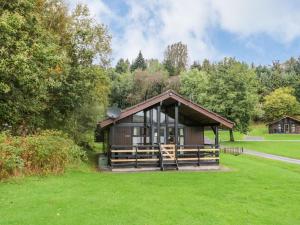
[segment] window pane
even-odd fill
[[[153,111],[153,122],[156,123],[157,123],[157,109],[156,108],[152,109]]]
[[[133,115],[133,122],[142,123],[144,122],[144,112],[142,111],[139,112]]]
[[[132,141],[133,145],[135,145],[142,144],[142,140],[143,142],[142,137],[133,137]]]
[[[180,145],[184,145],[184,137],[180,137],[180,142],[179,140],[180,144]]]
[[[146,111],[146,121],[149,122],[150,122],[150,110]]]
[[[139,127],[134,127],[133,130],[133,135],[135,136],[139,136],[141,134],[140,129]]]
[[[295,133],[295,124],[292,124],[291,127],[291,132],[294,133]]]
[[[165,115],[166,117],[165,113],[161,112],[160,117],[160,123],[165,123]]]
[[[179,135],[182,136],[184,135],[183,128],[180,128],[179,131]]]

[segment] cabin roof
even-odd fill
[[[191,101],[178,94],[174,91],[172,90],[168,90],[168,91],[153,97],[145,101],[123,110],[122,111],[120,115],[117,119],[108,118],[98,123],[102,129],[120,120],[132,115],[136,113],[166,100],[171,99],[181,103],[182,104],[207,117],[219,123],[225,127],[232,129],[235,123],[223,117],[218,114],[211,111]]]
[[[281,117],[281,118],[268,123],[267,125],[271,125],[280,121],[286,118],[288,118],[300,123],[300,119],[298,119],[294,117],[288,116],[283,116],[285,117]]]

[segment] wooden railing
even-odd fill
[[[225,154],[231,154],[236,156],[242,154],[243,154],[244,150],[243,152],[243,147],[222,147],[220,151]]]
[[[109,162],[112,167],[145,167],[149,166],[154,167],[159,167],[163,162],[164,158],[159,145],[149,145],[127,146],[120,146],[115,145],[111,147],[109,154]],[[178,145],[176,148],[175,158],[179,165],[197,165],[199,166],[203,164],[219,164],[219,150],[216,146],[212,145]]]

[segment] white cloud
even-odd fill
[[[111,28],[113,39],[113,56],[116,60],[121,57],[133,60],[141,49],[146,58],[157,58],[162,59],[165,48],[169,44],[180,41],[188,45],[190,61],[207,58],[215,60],[221,58],[226,54],[218,51],[210,39],[212,29],[222,29],[236,35],[240,41],[245,39],[245,46],[249,45],[249,38],[258,34],[268,35],[278,42],[288,44],[300,36],[300,1],[264,0],[152,0],[126,0],[125,2],[128,6],[128,12],[124,15],[117,15],[117,12],[110,8],[101,0],[79,0],[71,2],[81,2],[86,3],[97,20],[110,26],[118,26],[117,31]],[[252,48],[261,48],[253,43],[251,43]]]
[[[240,35],[245,37],[261,33],[262,34],[266,34],[271,36],[276,40],[283,43],[287,43],[292,41],[296,38],[300,36],[300,16],[299,12],[300,8],[300,2],[291,0],[287,1],[277,0],[246,0],[242,1],[238,0],[228,0],[224,1],[218,0],[213,0],[213,6],[219,16],[218,21],[221,27],[226,30]]]

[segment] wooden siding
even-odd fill
[[[204,144],[204,127],[187,127],[189,126],[185,127],[185,145],[195,145]]]
[[[275,133],[289,133],[300,134],[300,122],[297,121],[291,118],[287,117],[283,118],[282,119],[268,125],[269,132],[270,134]],[[294,131],[293,133],[291,128],[294,123],[295,127],[295,133]],[[285,125],[288,125],[288,132],[286,132],[285,127]],[[279,130],[279,125],[281,126],[281,130]]]
[[[115,127],[114,137],[111,143],[111,144],[116,145],[131,145],[132,143],[132,128],[128,127]],[[112,130],[111,128],[111,134],[109,135],[112,135]]]

